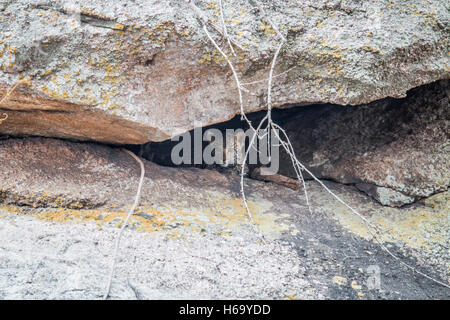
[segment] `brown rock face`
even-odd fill
[[[133,144],[164,140],[191,129],[229,120],[240,111],[236,85],[224,59],[208,40],[193,10],[183,1],[136,0],[132,2],[116,0],[102,2],[83,0],[75,2],[66,0],[49,1],[19,0],[0,3],[0,95],[21,76],[29,76],[32,80],[28,90],[15,92],[10,99],[0,106],[11,118],[0,127],[0,134],[30,135]],[[275,108],[299,104],[326,103],[358,105],[387,97],[402,97],[411,88],[449,77],[448,52],[448,11],[444,1],[409,1],[406,7],[403,0],[381,1],[291,1],[262,2],[266,12],[287,38],[275,70],[273,101]],[[229,0],[224,7],[226,23],[237,53],[233,60],[242,82],[251,94],[245,93],[245,112],[265,109],[269,66],[279,41],[275,32],[250,1]],[[218,15],[216,2],[193,1],[212,22]],[[212,35],[226,51],[227,42],[211,28]]]
[[[397,100],[391,99],[351,108],[328,105],[309,107],[303,107],[295,117],[285,121],[285,126],[292,141],[298,157],[306,165],[319,177],[349,184],[356,184],[357,187],[373,196],[383,204],[387,205],[398,206],[413,202],[414,200],[447,190],[450,183],[450,152],[449,121],[450,117],[449,98],[449,81],[443,81],[409,91],[408,98]],[[281,172],[294,177],[288,156],[283,153],[281,163]]]
[[[152,137],[168,138],[165,134],[156,130],[114,115],[108,115],[98,110],[63,101],[57,101],[45,98],[29,92],[18,92],[14,91],[8,99],[3,104],[8,106],[4,113],[8,116],[2,123],[1,132],[9,135],[18,136],[28,135],[33,136],[56,136],[63,138],[81,140],[93,140],[106,143],[116,143],[120,144],[133,143],[139,143],[147,140]],[[0,91],[0,97],[3,97],[7,91],[7,87]]]

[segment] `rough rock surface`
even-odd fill
[[[295,117],[289,116],[284,125],[293,143],[298,158],[319,177],[329,179],[347,184],[355,184],[358,188],[371,195],[383,204],[393,206],[399,206],[411,203],[421,198],[447,190],[450,185],[450,83],[446,79],[442,81],[411,90],[405,99],[389,99],[351,108],[332,105],[301,107]],[[281,157],[280,166],[281,173],[291,176],[295,176],[288,156],[284,152]]]
[[[15,135],[35,135],[117,143],[143,143],[149,141],[161,141],[192,128],[227,120],[238,112],[238,98],[233,78],[224,60],[207,39],[195,14],[183,1],[138,0],[134,1],[76,1],[78,9],[69,0],[3,0],[0,5],[0,95],[21,76],[31,76],[31,87],[22,87],[7,101],[0,106],[10,117],[0,128],[0,133]],[[267,14],[288,40],[281,54],[275,73],[286,72],[274,79],[274,106],[289,106],[293,104],[328,103],[357,105],[388,97],[402,97],[411,88],[449,77],[448,42],[449,3],[439,0],[301,1],[263,1]],[[243,82],[257,82],[246,86],[252,93],[245,96],[246,112],[264,109],[269,64],[279,41],[274,31],[259,11],[252,8],[252,1],[231,0],[224,2],[226,22],[237,52],[235,63]],[[218,1],[193,1],[216,25],[218,18]],[[226,42],[211,30],[217,41],[226,49]]]
[[[255,222],[264,237],[264,243],[249,223],[239,195],[239,177],[207,170],[162,167],[145,160],[146,173],[140,205],[123,237],[120,249],[117,270],[112,286],[112,299],[198,298],[296,299],[337,298],[341,299],[408,298],[448,298],[449,290],[406,270],[374,243],[361,221],[314,183],[307,184],[314,213],[308,212],[302,193],[261,181],[244,180]],[[138,164],[122,150],[93,144],[35,138],[0,140],[0,299],[37,299],[41,298],[74,299],[101,298],[113,249],[113,241],[132,201],[139,177]],[[449,192],[440,194],[404,209],[382,207],[351,187],[329,183],[330,188],[386,232],[382,241],[406,262],[443,281],[449,281]],[[377,283],[373,270],[379,270],[380,287],[370,289],[368,285]]]

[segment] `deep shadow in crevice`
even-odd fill
[[[433,121],[445,118],[448,111],[443,110],[438,99],[449,99],[444,96],[448,89],[448,79],[409,90],[405,98],[398,99],[392,98],[387,98],[367,104],[358,106],[346,106],[327,104],[302,105],[288,108],[274,109],[271,115],[274,121],[287,130],[299,158],[306,165],[313,162],[313,154],[317,151],[328,153],[333,162],[339,161],[339,157],[344,158],[356,157],[367,152],[371,152],[405,137],[415,135],[417,130],[421,130]],[[148,160],[164,166],[192,166],[202,168],[222,168],[218,166],[213,166],[202,164],[194,164],[194,156],[193,129],[189,133],[191,137],[191,164],[185,164],[177,165],[172,162],[171,155],[172,149],[180,142],[168,140],[161,142],[152,142],[142,145],[127,147],[139,155]],[[230,120],[202,128],[202,133],[210,128],[218,129],[223,133],[228,129],[248,129],[246,122],[241,120],[240,114]],[[319,171],[311,170],[320,178],[327,179],[346,184],[352,184],[362,182],[357,179],[351,179],[347,181],[336,179],[332,176],[321,175]],[[266,114],[265,110],[248,114],[249,119],[255,127]],[[279,172],[284,175],[292,177],[292,170],[287,168],[286,154],[284,156],[284,165]],[[203,141],[202,150],[210,143]],[[225,147],[225,134],[223,134]],[[345,144],[346,150],[343,150]]]

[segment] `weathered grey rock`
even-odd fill
[[[88,1],[80,0],[81,15],[72,14],[77,11],[69,0],[50,1],[44,0],[3,0],[0,4],[0,95],[17,80],[19,75],[32,77],[31,87],[20,87],[11,98],[0,106],[10,117],[0,127],[0,133],[15,135],[35,135],[117,143],[143,143],[149,141],[161,141],[195,127],[228,120],[239,111],[236,87],[228,66],[206,37],[196,16],[184,1]],[[285,107],[294,104],[329,103],[357,105],[388,97],[401,97],[411,88],[449,77],[448,42],[449,3],[440,0],[334,1],[263,1],[266,12],[288,40],[280,56],[275,73],[287,72],[274,79],[274,106]],[[267,79],[269,66],[278,42],[277,36],[258,10],[252,10],[252,1],[232,0],[223,2],[228,32],[236,45],[237,56],[233,59],[244,83]],[[253,93],[245,95],[246,112],[263,109],[266,103],[266,81],[245,85]],[[218,1],[193,1],[211,20],[218,20]],[[225,51],[228,44],[210,29],[216,39]]]
[[[399,206],[411,203],[421,198],[447,190],[450,185],[450,140],[449,129],[450,121],[449,80],[440,82],[412,90],[405,99],[395,100],[385,100],[358,107],[348,108],[330,105],[309,107],[301,110],[296,116],[287,120],[284,125],[292,141],[298,158],[319,177],[329,179],[347,184],[355,184],[358,188],[371,195],[384,205]],[[295,176],[288,156],[284,152],[281,157],[281,172],[290,176]]]
[[[377,186],[372,184],[362,183],[358,183],[354,185],[362,191],[370,195],[374,198],[378,200],[381,204],[391,206],[397,207],[412,203],[417,199],[414,197],[408,196],[400,192],[390,188]]]
[[[138,208],[123,236],[111,294],[112,299],[271,299],[290,298],[313,299],[321,298],[344,299],[428,298],[439,299],[449,297],[447,289],[418,276],[403,268],[374,243],[361,221],[314,183],[307,183],[313,214],[309,212],[301,193],[269,183],[245,179],[248,200],[257,226],[265,238],[264,243],[249,222],[240,197],[238,176],[191,168],[174,168],[162,167],[144,160],[146,171],[141,200]],[[105,285],[115,237],[133,199],[139,177],[138,164],[126,153],[120,150],[93,144],[35,138],[0,140],[0,293],[0,299],[101,299]],[[330,183],[329,187],[372,222],[387,230],[382,239],[396,253],[421,270],[443,281],[449,280],[449,211],[442,209],[448,205],[448,192],[428,198],[422,205],[413,205],[407,209],[385,208],[351,187]],[[368,280],[372,275],[369,268],[380,270],[380,288],[368,289]]]

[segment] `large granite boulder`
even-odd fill
[[[0,108],[10,116],[0,127],[0,134],[46,136],[116,143],[139,143],[164,140],[193,128],[227,120],[239,112],[238,96],[233,77],[225,61],[208,40],[194,11],[185,1],[137,1],[4,0],[0,4],[0,96],[20,77],[31,76],[30,87],[21,86]],[[273,99],[276,107],[284,107],[296,104],[328,103],[357,105],[388,97],[403,97],[408,89],[449,77],[448,42],[449,3],[439,0],[327,1],[261,1],[266,13],[286,37],[287,41],[281,53],[275,72]],[[264,109],[269,66],[279,40],[262,12],[253,7],[253,1],[231,0],[223,2],[226,24],[237,54],[233,59],[242,81],[250,93],[245,94],[246,112]],[[192,1],[210,20],[221,28],[217,1]],[[209,28],[217,42],[229,53],[226,42],[214,29]]]

